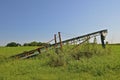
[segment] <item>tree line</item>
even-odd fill
[[[24,43],[23,45],[19,43],[13,42],[8,43],[6,46],[7,47],[12,47],[25,46],[46,46],[51,45],[46,43],[40,42],[33,41],[33,42],[28,43]]]

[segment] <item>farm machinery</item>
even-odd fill
[[[106,28],[105,30],[102,30],[91,33],[85,35],[79,36],[72,38],[62,41],[61,38],[60,32],[58,32],[59,38],[59,42],[57,42],[56,35],[55,33],[54,38],[53,40],[52,38],[52,42],[54,39],[54,43],[47,46],[43,46],[33,50],[27,51],[21,53],[10,57],[10,58],[23,59],[24,59],[36,56],[42,53],[48,49],[51,49],[51,47],[57,48],[59,46],[61,49],[62,51],[62,46],[68,44],[75,44],[79,45],[87,41],[92,38],[97,37],[95,36],[100,36],[101,40],[102,47],[105,48],[105,40],[104,42],[107,32],[108,32]]]

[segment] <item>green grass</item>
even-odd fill
[[[8,57],[22,52],[24,51],[28,51],[36,48],[38,47],[0,47],[0,56],[4,56]]]
[[[120,80],[120,76],[119,78],[120,72],[120,46],[118,45],[111,45],[106,47],[110,47],[110,49],[104,50],[100,47],[102,46],[95,47],[94,46],[95,50],[92,50],[91,45],[89,47],[85,48],[79,47],[76,51],[76,49],[74,50],[73,51],[71,46],[65,46],[64,51],[57,55],[56,54],[53,49],[38,56],[39,57],[23,60],[7,60],[6,58],[8,57],[24,51],[27,51],[33,49],[37,48],[35,47],[0,47],[0,80]],[[91,57],[87,57],[84,55],[80,55],[80,60],[77,60],[73,57],[71,56],[75,53],[78,57],[78,53],[80,53],[80,51],[85,52],[83,51],[88,51],[92,53],[92,55]],[[54,66],[54,64],[58,65],[59,66]],[[64,65],[59,65],[59,64],[63,64]],[[52,66],[49,64],[53,64]],[[100,50],[97,50],[98,49]]]

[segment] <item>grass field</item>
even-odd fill
[[[58,55],[55,54],[54,50],[49,51],[42,54],[35,58],[28,59],[24,60],[18,60],[8,59],[8,57],[28,50],[34,49],[37,47],[0,47],[0,80],[120,80],[120,46],[118,45],[109,45],[110,49],[107,50],[107,52],[102,51],[102,49],[98,52],[89,57],[79,55],[81,56],[79,60],[74,59],[74,57],[68,56],[72,54],[73,55],[77,53],[77,51],[73,51],[73,53],[71,49],[69,53],[69,46],[66,46],[65,51]]]

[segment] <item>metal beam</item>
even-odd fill
[[[81,39],[89,36],[90,37],[101,35],[102,31],[103,32],[107,33],[108,32],[106,28],[105,30],[102,30],[98,31],[88,34],[81,36],[76,37],[62,41],[63,44],[68,42],[71,41],[78,40],[79,39],[80,40]],[[55,45],[56,44],[52,44],[51,46]],[[60,42],[56,43],[59,44],[60,44]]]

